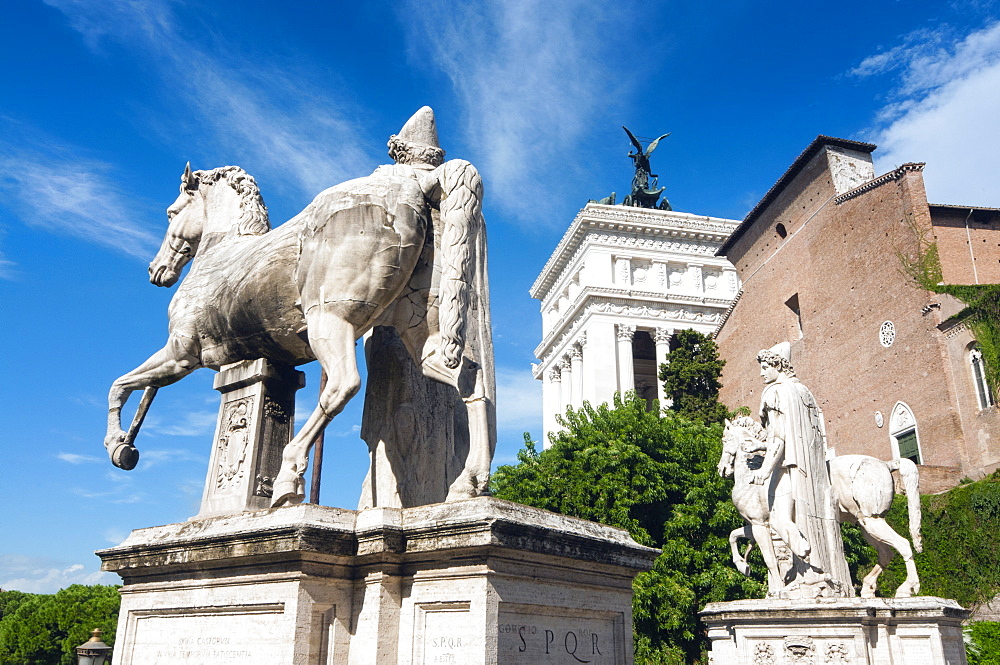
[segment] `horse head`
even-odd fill
[[[761,425],[748,416],[740,416],[732,420],[726,419],[723,435],[723,451],[718,467],[719,474],[723,477],[733,476],[735,460],[743,453],[766,449],[764,442],[765,434]]]
[[[160,249],[149,266],[150,281],[157,286],[169,287],[176,283],[184,266],[194,258],[199,251],[203,252],[224,238],[232,236],[260,235],[270,230],[267,210],[254,179],[239,167],[227,166],[207,171],[191,171],[189,162],[181,178],[179,197],[167,209],[169,224]],[[221,181],[228,187],[212,187]]]

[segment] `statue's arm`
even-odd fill
[[[753,484],[763,485],[767,483],[777,468],[784,461],[785,445],[784,434],[786,430],[785,423],[786,416],[782,411],[777,392],[772,391],[764,395],[761,408],[761,420],[765,423],[767,435],[766,442],[766,449],[762,466],[750,479]]]
[[[466,319],[469,301],[469,287],[472,280],[470,260],[473,240],[481,231],[483,224],[482,210],[483,192],[482,180],[476,168],[466,160],[450,160],[436,169],[439,197],[437,204],[440,211],[441,227],[442,269],[440,295],[440,324],[442,336],[442,354],[445,365],[450,368],[458,368],[464,348]]]

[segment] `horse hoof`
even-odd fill
[[[300,479],[292,480],[279,480],[275,481],[273,488],[271,507],[274,508],[286,505],[294,505],[304,502],[304,485]]]
[[[275,494],[270,507],[275,508],[287,505],[296,505],[302,503],[305,497],[301,494],[293,492],[288,492],[281,494]]]
[[[139,452],[134,446],[129,444],[119,443],[117,447],[111,452],[111,460],[113,465],[124,470],[131,470],[135,468],[139,459]]]

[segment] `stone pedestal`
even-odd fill
[[[99,552],[105,570],[116,572],[125,580],[113,661],[118,665],[212,664],[381,665],[452,663],[467,665],[567,664],[628,665],[632,663],[631,583],[635,575],[651,566],[658,551],[636,544],[625,531],[487,497],[412,508],[373,508],[359,512],[307,504],[134,531],[122,545]]]
[[[883,599],[749,600],[708,604],[701,614],[711,641],[710,662],[716,665],[783,665],[831,663],[855,665],[966,665],[961,623],[970,613],[952,600],[927,596],[903,599]]]
[[[251,360],[225,366],[215,377],[214,388],[222,393],[220,411],[200,510],[195,519],[266,509],[270,505],[272,482],[280,467],[283,448],[292,437],[294,426],[294,392],[304,386],[304,373],[290,368],[276,366],[263,359]]]

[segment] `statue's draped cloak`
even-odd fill
[[[794,521],[811,545],[810,563],[841,584],[842,588],[850,595],[851,579],[845,556],[827,465],[821,413],[811,392],[797,378],[784,376],[766,386],[762,394],[760,412],[761,422],[767,430],[769,440],[776,435],[784,440],[784,459],[782,463],[790,477],[795,509]]]

